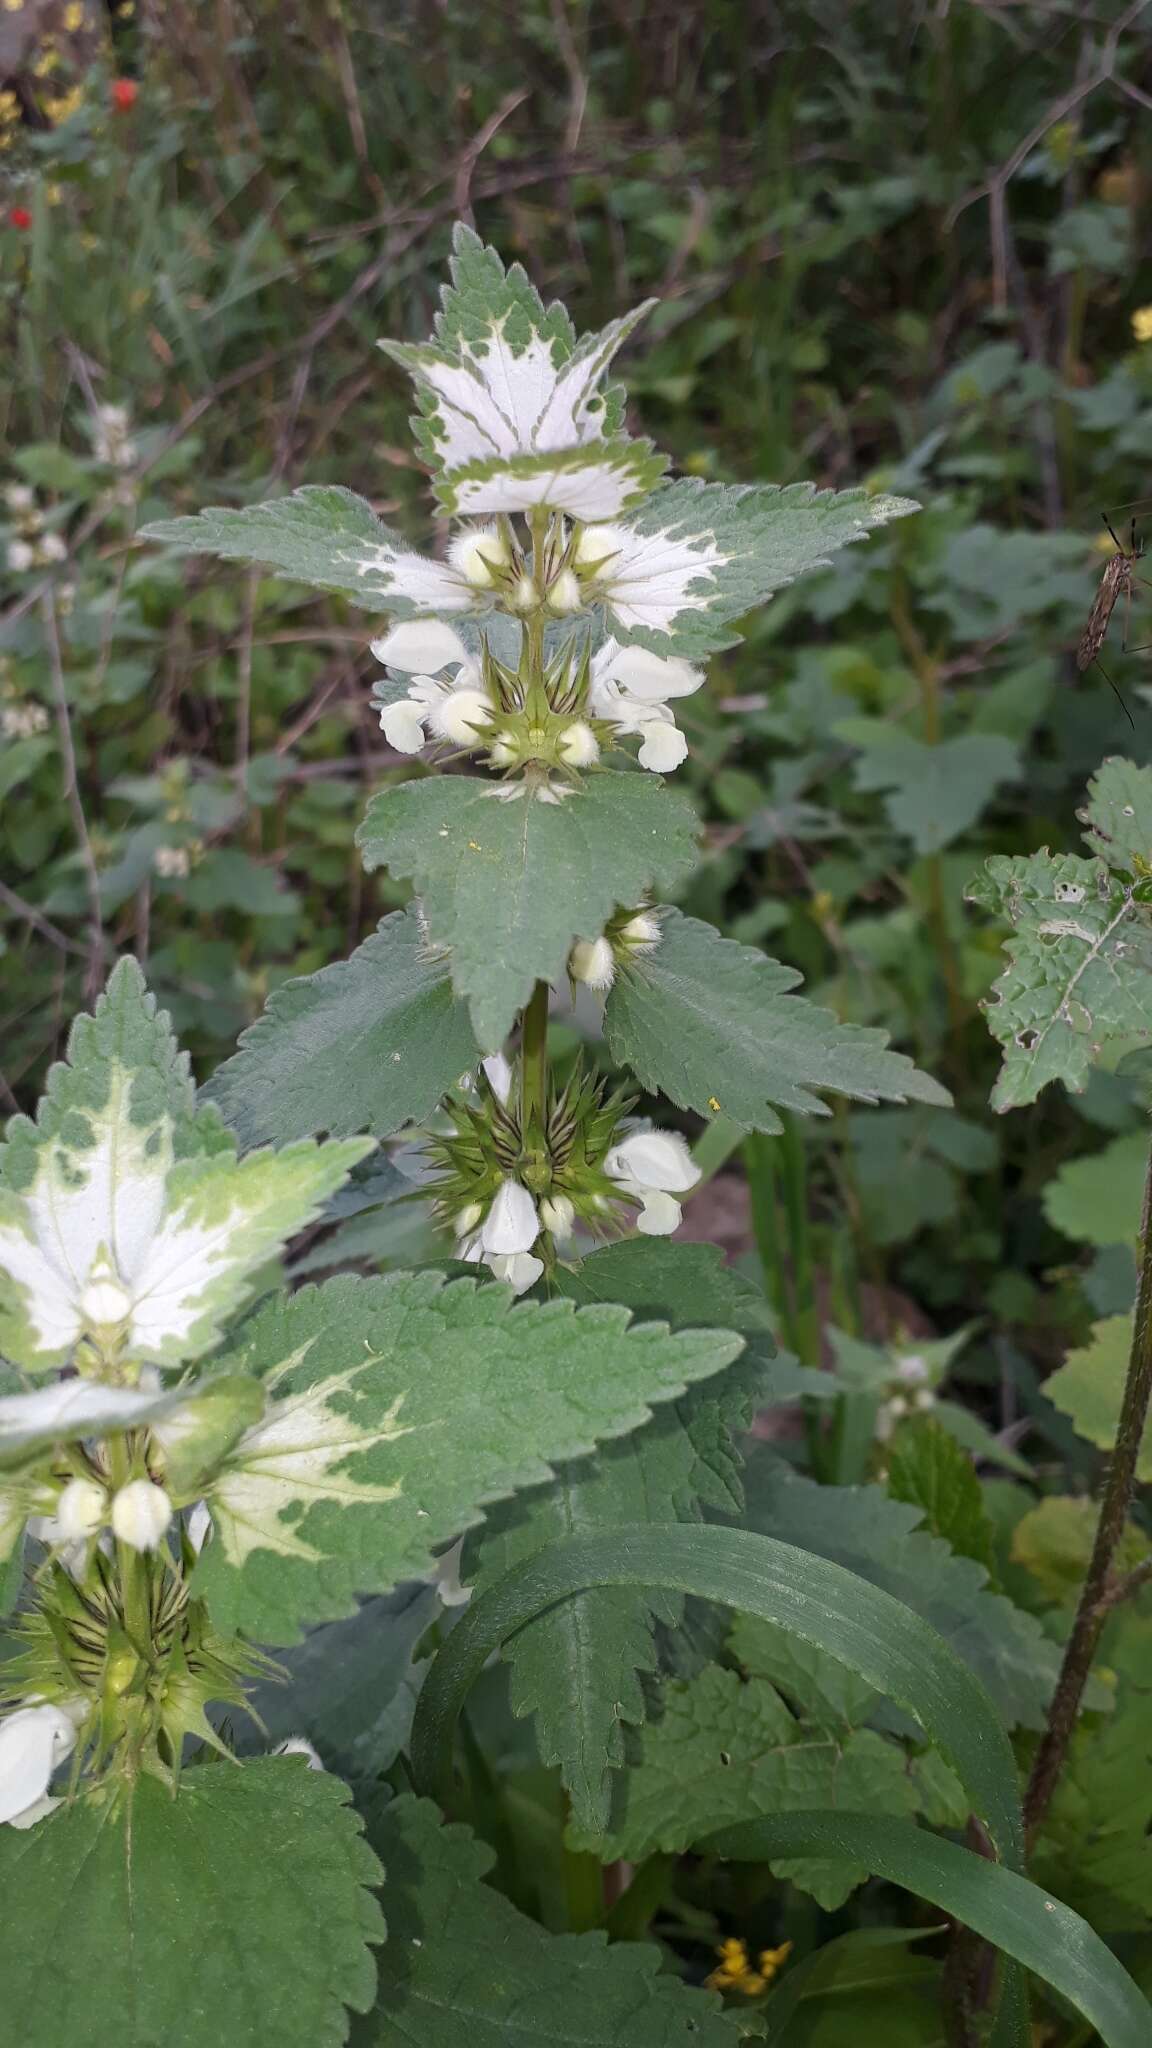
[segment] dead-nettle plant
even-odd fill
[[[353,494],[330,486],[153,528],[154,539],[275,569],[389,616],[376,699],[392,747],[473,772],[422,773],[375,796],[358,835],[364,858],[416,892],[348,961],[282,987],[202,1099],[134,961],[122,961],[49,1080],[38,1118],[11,1124],[0,1183],[0,1546],[9,1618],[0,1673],[0,1978],[6,2022],[23,2047],[329,2048],[346,2037],[385,2045],[568,2038],[574,2008],[587,2041],[720,2046],[743,2037],[784,1948],[745,1968],[732,1942],[710,1989],[685,1981],[643,1940],[555,1939],[483,1880],[492,1852],[438,1808],[463,1810],[509,1841],[477,1721],[458,1777],[452,1734],[472,1678],[502,1649],[513,1701],[567,1793],[570,1926],[593,1931],[635,1866],[612,1930],[644,1933],[670,1853],[700,1845],[757,1861],[834,1906],[871,1870],[908,1887],[1008,1951],[997,1983],[1003,2042],[1026,2038],[1025,1968],[1041,1973],[1116,2048],[1145,2042],[1143,2000],[1085,1923],[1027,1882],[1015,1760],[997,1706],[971,1667],[923,1616],[819,1548],[805,1482],[777,1460],[744,1511],[735,1439],[757,1401],[826,1400],[836,1380],[774,1355],[764,1303],[707,1248],[666,1244],[698,1172],[686,1139],[635,1115],[638,1094],[767,1134],[832,1090],[864,1100],[948,1099],[875,1031],[845,1026],[795,993],[794,973],[658,901],[691,872],[697,824],[685,796],[662,780],[687,750],[676,712],[750,607],[913,506],[879,494],[663,481],[660,457],[625,431],[622,392],[603,377],[639,313],[586,338],[463,228],[432,340],[387,348],[416,380],[418,442],[455,533],[443,561],[414,553]],[[450,1233],[441,1266],[286,1290],[279,1254],[315,1218],[353,1214],[396,1181],[379,1143],[423,1126],[422,1193]],[[1120,984],[1144,967],[1135,917],[1120,970],[1121,898],[1071,865],[1059,917],[1096,928]],[[602,996],[606,1062],[550,1053],[549,1008],[580,983]],[[738,1647],[693,1626],[674,1644],[676,1675],[652,1716],[656,1668],[691,1594],[737,1613]],[[1032,1682],[1010,1617],[984,1675],[1017,1700]],[[977,1567],[952,1559],[966,1644],[995,1608]],[[980,1855],[916,1820],[972,1827]]]

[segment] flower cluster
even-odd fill
[[[887,1395],[876,1414],[875,1435],[879,1441],[885,1442],[893,1435],[898,1423],[915,1413],[929,1412],[936,1404],[937,1395],[932,1384],[931,1368],[924,1357],[915,1352],[903,1356],[897,1361]]]
[[[724,1992],[735,1992],[747,1997],[758,1997],[773,1981],[791,1953],[793,1945],[789,1940],[776,1948],[760,1950],[756,1965],[752,1963],[746,1941],[731,1936],[720,1944],[716,1952],[719,1958],[718,1966],[706,1979],[707,1987]]]
[[[99,462],[118,469],[130,469],[136,461],[138,452],[131,430],[130,416],[127,407],[114,404],[103,404],[95,407],[90,424],[94,455]]]
[[[6,551],[8,568],[17,573],[23,573],[35,568],[48,566],[66,559],[67,549],[63,536],[57,532],[47,530],[44,516],[37,503],[35,492],[30,485],[12,484],[5,489],[4,502],[10,517],[10,528]]]

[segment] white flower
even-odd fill
[[[482,1251],[487,1257],[529,1252],[539,1233],[539,1220],[535,1204],[527,1189],[514,1179],[506,1178],[492,1203],[481,1227],[479,1235]]]
[[[157,1548],[171,1523],[173,1511],[170,1499],[164,1489],[145,1479],[136,1479],[121,1488],[113,1497],[111,1513],[112,1530],[117,1538],[136,1550],[147,1551]]]
[[[659,919],[647,912],[638,912],[624,924],[620,932],[620,940],[632,951],[640,953],[654,949],[660,943],[661,929]]]
[[[462,1536],[436,1560],[434,1570],[431,1576],[443,1605],[449,1607],[461,1606],[468,1603],[472,1596],[472,1588],[463,1586],[460,1579],[460,1567],[464,1540]]]
[[[57,533],[49,533],[44,535],[38,549],[39,559],[44,563],[61,561],[66,558],[67,548],[63,537]]]
[[[544,1268],[543,1261],[527,1252],[508,1255],[490,1255],[487,1262],[495,1278],[511,1286],[518,1296],[531,1288],[542,1275]]]
[[[436,737],[467,747],[474,747],[481,743],[482,729],[493,722],[494,711],[489,699],[481,690],[465,687],[440,692],[430,705],[428,717]]]
[[[35,509],[35,493],[31,485],[14,483],[4,487],[4,502],[9,510],[18,515]]]
[[[47,730],[50,722],[48,713],[43,705],[29,701],[0,707],[0,733],[4,738],[23,739],[37,735]]]
[[[655,656],[642,649],[620,648],[614,639],[607,639],[592,659],[588,704],[594,715],[611,722],[619,736],[634,734],[640,736],[639,764],[654,772],[670,772],[686,758],[687,744],[665,699],[692,694],[704,681],[703,673],[680,659]]]
[[[564,569],[554,578],[548,589],[547,602],[549,610],[558,616],[568,615],[580,609],[582,602],[581,588],[577,577],[570,569]]]
[[[7,567],[15,573],[25,572],[32,567],[35,559],[33,548],[28,542],[20,539],[10,540],[7,547]]]
[[[634,1131],[609,1151],[604,1160],[605,1173],[619,1184],[622,1190],[642,1205],[635,1225],[642,1235],[669,1236],[681,1223],[681,1206],[676,1196],[689,1192],[700,1178],[685,1140],[675,1133],[644,1129]]]
[[[77,1478],[68,1483],[63,1490],[56,1505],[54,1525],[60,1541],[74,1543],[85,1541],[98,1531],[108,1516],[108,1501],[105,1489],[94,1481]]]
[[[588,724],[583,721],[575,721],[561,733],[557,746],[558,755],[566,765],[577,768],[590,766],[599,759],[600,749],[594,733]]]
[[[568,968],[572,979],[583,983],[602,994],[611,989],[615,976],[615,963],[611,943],[603,935],[593,941],[579,940],[574,944],[569,955]]]
[[[509,1099],[512,1083],[512,1068],[504,1052],[498,1052],[482,1060],[482,1068],[490,1086],[500,1102],[506,1106]]]
[[[496,580],[494,573],[507,567],[512,559],[507,541],[496,526],[466,529],[454,539],[448,548],[448,561],[475,590],[491,589]]]
[[[425,720],[428,714],[427,708],[413,693],[381,710],[380,725],[389,744],[396,752],[407,755],[419,754],[426,743]]]
[[[212,1532],[212,1518],[206,1502],[201,1500],[194,1504],[188,1512],[185,1526],[189,1542],[198,1556]]]
[[[185,847],[166,845],[161,845],[153,854],[152,866],[157,876],[163,879],[173,879],[187,876],[191,868],[191,858],[189,850]]]
[[[383,664],[409,674],[433,674],[453,663],[468,663],[469,657],[464,642],[451,626],[439,620],[429,619],[402,623],[392,628],[387,634],[371,643],[371,651]]]
[[[323,1771],[324,1767],[321,1757],[313,1745],[304,1736],[292,1736],[280,1743],[273,1752],[277,1756],[303,1755],[307,1760],[308,1768],[312,1770]]]
[[[616,525],[591,523],[584,525],[579,534],[574,551],[574,559],[579,568],[593,572],[610,561],[618,555],[623,544],[623,529]]]
[[[657,655],[644,648],[632,646],[618,648],[614,642],[606,641],[600,651],[602,655],[610,648],[614,648],[605,669],[629,696],[644,701],[664,702],[668,699],[692,695],[701,688],[705,680],[705,672],[680,657]]]
[[[650,772],[671,773],[684,761],[688,752],[687,741],[672,719],[670,713],[664,720],[647,722],[639,728],[643,740],[638,753],[639,764]]]
[[[895,1373],[896,1379],[905,1384],[914,1386],[923,1385],[929,1378],[929,1366],[921,1354],[909,1354],[900,1358],[896,1364]]]
[[[80,1312],[85,1321],[94,1327],[117,1327],[128,1320],[132,1309],[132,1298],[105,1256],[94,1261],[88,1282],[82,1290],[79,1299]]]
[[[28,1827],[56,1803],[45,1798],[56,1767],[74,1751],[77,1737],[75,1725],[59,1707],[44,1703],[23,1706],[0,1721],[0,1821]]]
[[[540,1218],[544,1227],[559,1241],[569,1238],[573,1233],[576,1217],[574,1206],[570,1199],[562,1194],[544,1198],[540,1204]]]

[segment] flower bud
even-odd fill
[[[321,1757],[313,1745],[304,1736],[291,1736],[276,1747],[274,1754],[280,1756],[303,1755],[307,1760],[308,1768],[312,1770],[323,1771],[324,1767]]]
[[[513,765],[519,758],[519,749],[512,733],[506,730],[498,734],[491,744],[489,750],[489,758],[494,765],[503,767]]]
[[[514,610],[526,612],[536,610],[540,601],[540,595],[535,582],[531,575],[525,573],[518,579],[511,598],[511,603]]]
[[[131,1481],[117,1492],[112,1501],[111,1519],[113,1531],[118,1539],[137,1550],[148,1551],[155,1549],[162,1539],[172,1520],[172,1506],[166,1491],[149,1480],[141,1478]]]
[[[473,1202],[458,1213],[454,1221],[453,1230],[458,1239],[464,1239],[470,1237],[480,1223],[484,1212],[481,1204]]]
[[[509,566],[511,555],[507,542],[496,527],[485,527],[466,531],[457,536],[448,549],[448,561],[475,590],[488,590],[495,584],[496,572]]]
[[[620,552],[623,536],[620,527],[607,524],[592,524],[584,527],[578,538],[574,552],[574,559],[581,568],[596,568]]]
[[[54,1519],[59,1540],[63,1542],[77,1542],[85,1540],[95,1533],[106,1520],[108,1504],[105,1489],[94,1481],[78,1478],[66,1484],[57,1502]]]
[[[653,772],[667,773],[676,769],[687,756],[688,748],[685,737],[672,720],[645,722],[642,728],[642,742],[638,757],[641,766]]]
[[[40,559],[44,562],[55,562],[65,560],[67,553],[66,543],[60,534],[53,532],[45,535],[40,545]]]
[[[615,965],[611,943],[602,936],[593,941],[579,940],[573,946],[569,956],[568,967],[572,980],[584,983],[599,993],[606,993],[612,986],[615,976]]]
[[[119,1325],[127,1320],[132,1310],[132,1298],[120,1281],[109,1261],[102,1258],[93,1268],[89,1279],[81,1294],[79,1304],[81,1313],[88,1324],[95,1327],[109,1327]]]
[[[480,690],[460,689],[451,692],[432,707],[431,721],[437,736],[463,746],[476,746],[479,738],[479,729],[492,723],[493,715],[492,707],[488,699]]]
[[[545,1228],[558,1240],[564,1240],[572,1235],[575,1224],[575,1209],[570,1199],[563,1195],[555,1195],[543,1199],[540,1204],[540,1219]]]
[[[547,602],[549,610],[560,617],[578,611],[583,601],[578,577],[570,569],[564,569],[554,578],[548,589]]]
[[[23,539],[13,539],[7,545],[7,564],[10,570],[20,573],[32,568],[35,559],[32,547]]]
[[[567,765],[578,768],[592,765],[599,757],[600,751],[599,744],[590,726],[582,721],[576,721],[563,730],[557,743],[557,752],[561,760]]]
[[[629,918],[619,931],[620,941],[632,951],[643,952],[651,949],[660,943],[661,932],[660,921],[654,916],[645,912],[640,912]]]

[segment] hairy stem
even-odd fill
[[[1140,1234],[1139,1277],[1132,1344],[1116,1440],[1105,1483],[1091,1558],[1048,1715],[1047,1726],[1036,1755],[1025,1799],[1025,1824],[1030,1840],[1041,1825],[1058,1781],[1074,1730],[1104,1622],[1115,1603],[1130,1589],[1131,1579],[1117,1581],[1113,1575],[1114,1558],[1125,1529],[1152,1392],[1152,1157],[1150,1153]]]
[[[547,1048],[549,989],[547,982],[538,982],[522,1017],[521,1079],[521,1129],[525,1137],[532,1125],[543,1118],[547,1100],[548,1062]]]

